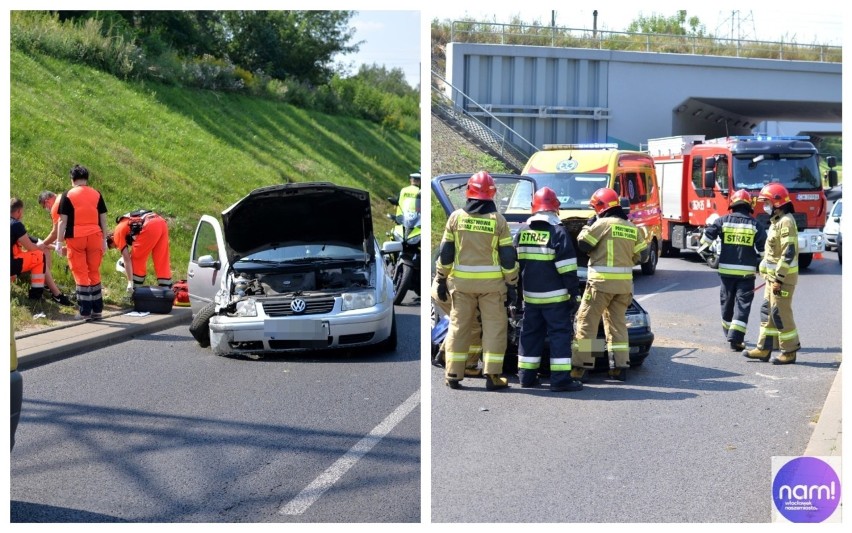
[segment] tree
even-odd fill
[[[375,63],[371,65],[361,65],[358,74],[354,77],[374,87],[380,91],[401,96],[412,95],[415,91],[407,82],[403,68],[396,68],[388,70],[383,66],[379,66]]]
[[[653,14],[649,17],[641,15],[632,21],[625,31],[633,33],[651,33],[677,35],[704,36],[706,32],[704,25],[700,22],[699,18],[694,16],[687,18],[687,10],[678,10],[676,15],[669,17]]]
[[[293,78],[313,84],[322,84],[328,82],[333,74],[332,59],[335,54],[357,52],[359,43],[350,44],[355,30],[347,25],[354,11],[225,11],[224,18],[229,34],[228,54],[233,62],[250,71],[262,71],[268,75],[280,79]]]

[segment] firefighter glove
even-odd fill
[[[773,294],[777,296],[778,295],[780,294],[781,290],[781,283],[778,281],[773,281],[771,284]]]
[[[435,280],[436,286],[436,290],[438,297],[442,302],[446,302],[448,298],[447,282],[447,278],[436,278]]]
[[[597,216],[593,216],[587,220],[586,226],[591,226],[596,222],[597,218]]]
[[[518,295],[516,286],[507,284],[506,286],[507,290],[507,293],[505,305],[508,307],[511,306],[516,306],[518,298]]]

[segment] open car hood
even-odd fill
[[[316,183],[295,183],[275,185],[256,189],[221,213],[228,256],[231,265],[241,257],[289,242],[337,242],[363,249],[372,254],[373,231],[369,193],[359,189],[339,186],[331,183],[320,182]]]

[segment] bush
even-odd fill
[[[39,53],[87,65],[110,73],[123,79],[152,80],[171,85],[227,92],[243,93],[284,102],[302,108],[365,119],[411,135],[419,135],[419,94],[413,90],[406,96],[391,94],[357,78],[344,79],[335,75],[327,85],[312,86],[294,79],[275,79],[260,71],[250,72],[226,59],[205,55],[194,58],[183,58],[158,34],[145,35],[136,45],[133,29],[127,26],[127,21],[108,12],[98,18],[60,21],[57,14],[33,11],[11,11],[11,46],[30,54]]]

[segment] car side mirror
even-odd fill
[[[833,218],[834,222],[840,223],[841,219],[841,217],[840,216],[836,216],[834,217]]]
[[[386,241],[382,243],[381,254],[402,253],[402,243],[397,241]]]
[[[200,268],[212,268],[216,270],[221,269],[221,261],[213,259],[212,255],[203,255],[198,260],[198,264]]]

